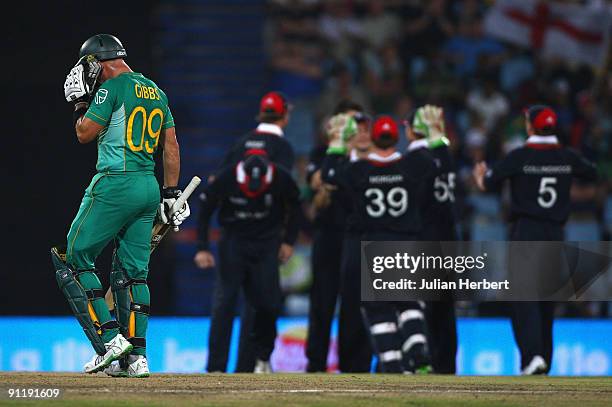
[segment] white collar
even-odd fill
[[[544,136],[536,135],[532,135],[527,138],[527,143],[536,144],[560,144],[556,135],[550,135]]]
[[[418,139],[411,141],[409,145],[408,146],[407,151],[413,151],[417,149],[423,148],[427,148],[428,147],[428,143],[427,139],[422,138],[424,139]]]
[[[360,160],[360,158],[356,150],[355,149],[351,149],[350,151],[349,158],[350,162],[354,162]]]
[[[368,155],[368,159],[373,161],[384,162],[388,162],[397,160],[401,158],[402,157],[400,153],[396,151],[390,155],[385,157],[381,156],[376,153],[369,153]]]
[[[280,137],[282,137],[284,133],[280,126],[270,123],[261,123],[257,126],[256,131],[258,133],[267,133],[276,135]]]

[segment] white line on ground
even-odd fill
[[[567,390],[529,390],[519,389],[511,390],[491,389],[487,390],[465,389],[407,389],[403,388],[399,389],[276,389],[253,389],[237,390],[221,389],[217,390],[213,389],[204,389],[200,390],[188,389],[159,389],[143,388],[139,389],[127,388],[87,388],[85,389],[66,389],[66,392],[78,394],[99,393],[144,393],[179,394],[197,394],[218,393],[241,394],[306,394],[310,393],[314,394],[319,393],[337,394],[350,393],[366,394],[387,393],[418,393],[423,394],[444,393],[451,394],[455,393],[464,394],[472,394],[476,393],[483,394],[526,394],[541,395],[545,394],[600,393],[609,393],[606,391],[595,391],[591,390],[587,391]]]

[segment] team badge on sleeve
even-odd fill
[[[108,90],[104,89],[99,89],[96,94],[95,97],[94,102],[95,100],[95,104],[103,104],[106,99],[108,94]]]

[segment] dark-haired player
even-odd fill
[[[596,179],[596,167],[573,150],[562,146],[556,136],[557,116],[549,106],[537,105],[529,108],[525,113],[526,130],[528,137],[525,146],[514,150],[490,170],[484,162],[476,164],[473,173],[478,186],[482,191],[489,191],[494,189],[507,179],[511,180],[511,213],[513,221],[511,236],[513,241],[564,241],[564,225],[570,213],[570,188],[574,177],[589,180]],[[521,355],[521,364],[522,374],[544,374],[549,372],[552,360],[553,344],[552,333],[555,303],[551,302],[514,302],[511,315],[514,333]]]
[[[371,352],[367,333],[363,325],[361,316],[358,280],[352,276],[341,273],[343,247],[346,241],[350,241],[350,225],[346,224],[347,208],[341,193],[335,186],[323,182],[321,176],[321,166],[328,148],[327,142],[316,147],[311,153],[308,167],[307,180],[314,192],[313,203],[316,213],[314,222],[315,230],[313,240],[311,260],[311,268],[313,272],[313,281],[310,292],[310,301],[306,355],[308,359],[307,372],[322,372],[326,371],[331,326],[339,293],[341,298],[338,326],[338,354],[340,370],[344,372],[364,372],[370,369]],[[357,133],[350,143],[350,157],[354,160],[366,157],[371,147],[370,129],[370,117],[364,113],[362,105],[344,99],[337,105],[334,114],[345,113],[350,115],[355,119],[357,126]]]
[[[352,118],[340,115],[332,118],[333,127],[338,127],[340,131],[333,132],[322,172],[324,179],[339,186],[349,195],[353,208],[350,216],[361,232],[360,239],[370,241],[417,240],[422,228],[422,206],[427,204],[430,188],[438,169],[430,157],[423,155],[404,156],[394,149],[399,137],[397,124],[390,116],[381,116],[373,123],[372,132],[373,150],[366,159],[350,163],[341,159],[347,153],[346,140],[354,134]],[[389,373],[414,372],[428,366],[429,362],[422,309],[417,302],[362,302],[364,317],[368,325],[374,349],[378,356],[381,371]],[[355,278],[359,280],[360,265],[358,260],[353,265]],[[348,253],[345,257],[360,259],[360,247],[353,253]]]

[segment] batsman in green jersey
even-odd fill
[[[146,357],[146,335],[150,298],[147,280],[151,233],[156,213],[163,222],[178,226],[190,213],[187,203],[178,211],[170,213],[170,209],[181,193],[177,186],[180,166],[179,148],[175,132],[175,126],[166,95],[154,82],[130,69],[124,59],[127,55],[122,43],[113,35],[99,34],[88,39],[81,47],[79,63],[68,74],[64,87],[66,100],[75,104],[73,119],[79,143],[98,142],[97,173],[87,188],[79,209],[68,233],[65,253],[52,248],[52,256],[56,269],[56,278],[74,313],[97,353],[83,368],[88,374],[103,370],[111,376],[147,377],[149,373]],[[112,239],[116,243],[111,276],[111,284],[115,305],[116,321],[111,316],[95,266],[95,259]],[[163,150],[164,184],[161,203],[159,186],[154,175],[154,155],[160,144]]]

